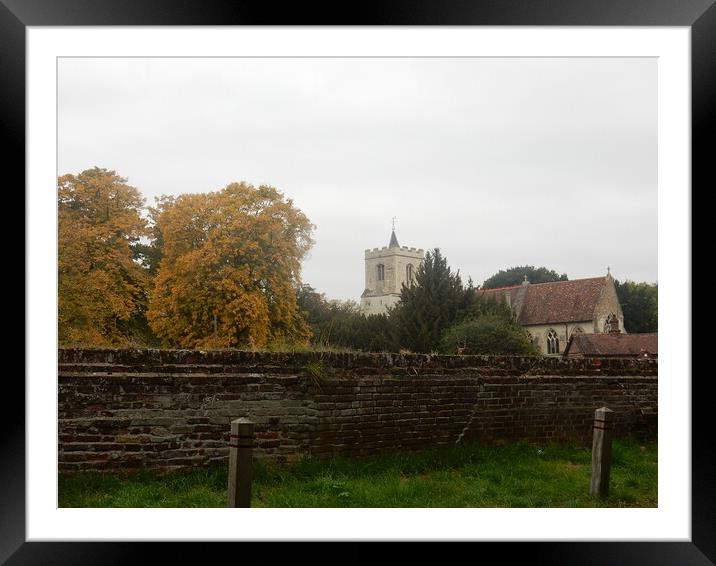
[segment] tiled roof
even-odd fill
[[[595,309],[606,282],[606,277],[596,277],[576,280],[514,286],[497,289],[478,290],[478,296],[494,297],[498,300],[504,300],[504,296],[509,294],[511,303],[515,309],[520,289],[524,289],[524,296],[518,314],[518,322],[523,325],[534,325],[571,322],[589,321],[593,319]]]
[[[632,334],[620,334],[605,333],[603,334],[578,334],[574,335],[565,353],[580,353],[587,356],[619,355],[624,356],[638,356],[646,354],[653,355],[658,355],[658,333]]]
[[[515,286],[511,286],[498,288],[484,289],[480,289],[476,290],[476,294],[478,297],[493,298],[499,302],[504,301],[504,295],[509,294],[514,300],[516,291],[520,289],[520,284]]]
[[[593,319],[595,309],[606,281],[605,277],[594,278],[529,285],[527,291],[519,318],[521,324],[526,325],[576,321],[589,321]]]

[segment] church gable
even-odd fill
[[[608,332],[607,324],[611,318],[616,317],[619,322],[619,327],[620,331],[626,333],[624,326],[624,318],[620,303],[612,277],[609,274],[605,279],[605,285],[594,313],[594,319],[596,327],[594,332]]]

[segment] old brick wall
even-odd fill
[[[288,462],[307,454],[322,457],[338,454],[355,455],[446,444],[475,439],[490,441],[521,439],[537,443],[561,440],[590,441],[594,409],[605,405],[616,412],[616,435],[656,435],[657,406],[657,360],[593,359],[562,360],[554,358],[370,354],[272,353],[225,351],[139,350],[91,350],[65,349],[59,350],[58,428],[59,467],[61,471],[134,469],[139,468],[172,469],[227,461],[230,420],[247,416],[256,422],[256,457]]]

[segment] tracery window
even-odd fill
[[[549,329],[547,336],[547,350],[548,354],[555,354],[559,353],[559,341],[557,333],[553,329]]]
[[[612,325],[615,324],[617,329],[618,329],[618,320],[615,314],[609,314],[605,322],[603,331],[604,333],[608,333],[612,330]]]

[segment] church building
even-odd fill
[[[563,355],[572,336],[583,334],[625,334],[624,317],[612,277],[608,268],[606,276],[535,284],[530,284],[526,277],[522,284],[494,289],[477,289],[476,296],[487,299],[492,298],[509,306],[520,325],[524,327],[543,354],[555,356]],[[361,295],[360,308],[363,315],[385,314],[389,308],[399,302],[402,285],[411,286],[415,281],[415,275],[424,258],[424,250],[411,247],[400,246],[393,227],[388,246],[365,250],[365,289]]]
[[[365,251],[365,289],[361,296],[361,311],[364,315],[379,314],[385,314],[390,306],[394,305],[399,301],[402,284],[409,286],[413,284],[416,272],[424,257],[424,250],[411,247],[400,246],[393,228],[388,246]]]
[[[608,271],[607,276],[591,278],[535,284],[531,284],[526,280],[520,285],[476,291],[479,297],[493,298],[499,302],[505,302],[511,309],[517,320],[529,333],[534,343],[545,355],[559,355],[563,353],[570,338],[576,334],[626,333],[624,326],[624,318],[612,276]]]

